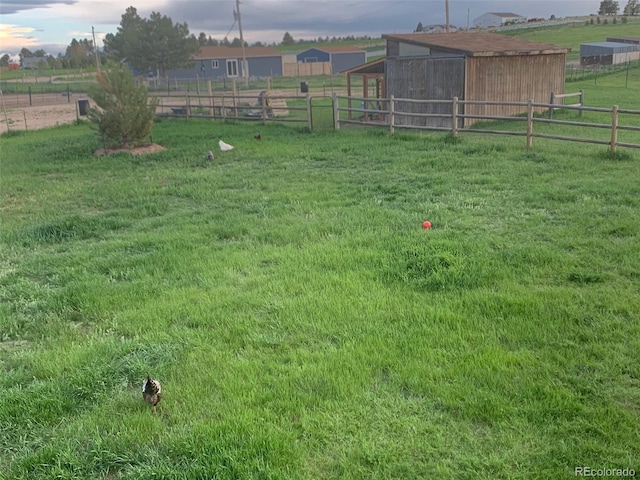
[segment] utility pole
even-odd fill
[[[240,5],[240,0],[236,0],[236,12],[239,29],[240,40],[241,44],[243,61],[242,64],[242,75],[245,80],[245,84],[247,87],[249,83],[248,70],[248,65],[246,60],[246,56],[244,40],[241,20]]]
[[[450,32],[449,10],[449,0],[445,0],[445,4],[446,24],[446,31],[447,33]]]
[[[92,30],[93,42],[94,50],[96,65],[97,72],[99,75],[100,71],[99,56],[98,51],[98,47],[96,43],[94,27],[92,25]]]

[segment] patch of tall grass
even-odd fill
[[[0,286],[0,469],[7,478],[506,478],[560,478],[572,476],[577,465],[640,469],[639,416],[635,398],[640,376],[639,275],[640,196],[635,152],[613,161],[598,148],[539,139],[530,153],[514,138],[465,136],[453,142],[443,135],[355,130],[310,133],[298,127],[189,120],[160,120],[153,137],[168,150],[143,157],[92,157],[98,141],[85,124],[3,136]],[[164,397],[155,416],[141,398],[140,385],[148,373],[162,381]],[[221,138],[237,148],[205,160]],[[434,225],[429,231],[420,227],[426,218]]]

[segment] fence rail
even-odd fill
[[[333,96],[334,114],[334,128],[338,129],[343,124],[388,128],[392,134],[396,128],[441,131],[449,131],[455,137],[460,132],[466,132],[521,136],[526,137],[526,148],[532,148],[533,138],[541,138],[607,145],[612,153],[616,152],[617,147],[640,148],[640,139],[637,143],[619,141],[618,137],[619,131],[640,132],[640,110],[622,109],[615,105],[610,108],[584,106],[582,91],[576,94],[552,95],[553,100],[571,96],[581,96],[580,104],[564,105],[553,102],[549,103],[527,102],[512,102],[469,100],[461,100],[455,97],[450,100],[431,100],[397,99],[393,97],[375,99],[376,108],[366,108],[373,101],[369,98]],[[549,133],[533,128],[537,125],[559,125],[577,127],[584,129],[608,129],[610,134],[607,139],[579,137]],[[609,119],[608,123],[552,119],[552,113],[547,119],[534,113],[554,110],[577,111],[582,118],[583,112],[607,114]],[[480,114],[464,114],[465,105],[474,105],[522,107],[522,116],[515,116]],[[451,111],[447,113],[401,112],[396,106],[406,102],[413,104],[422,104],[425,111],[430,104],[439,103],[451,104]],[[477,122],[479,120],[486,122],[506,122],[510,124],[526,123],[526,130],[519,130],[500,128],[490,128],[495,125]],[[423,125],[413,124],[407,125],[398,119],[419,118],[424,120]],[[429,119],[445,119],[447,125],[429,125]],[[621,124],[620,119],[621,115],[630,116],[635,124]],[[360,102],[361,108],[349,107],[355,102]],[[354,114],[360,115],[359,119],[354,119]],[[475,122],[465,122],[471,119]]]

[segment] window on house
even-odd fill
[[[232,59],[234,60],[227,60],[227,76],[230,77],[237,77],[238,75],[238,63],[236,59]]]
[[[219,68],[219,64],[218,60],[213,60],[212,59],[211,64],[212,69],[217,69]]]

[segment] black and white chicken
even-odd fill
[[[142,387],[142,394],[145,401],[153,406],[152,412],[155,414],[156,410],[156,405],[160,402],[161,398],[161,386],[160,382],[148,376],[144,381]]]

